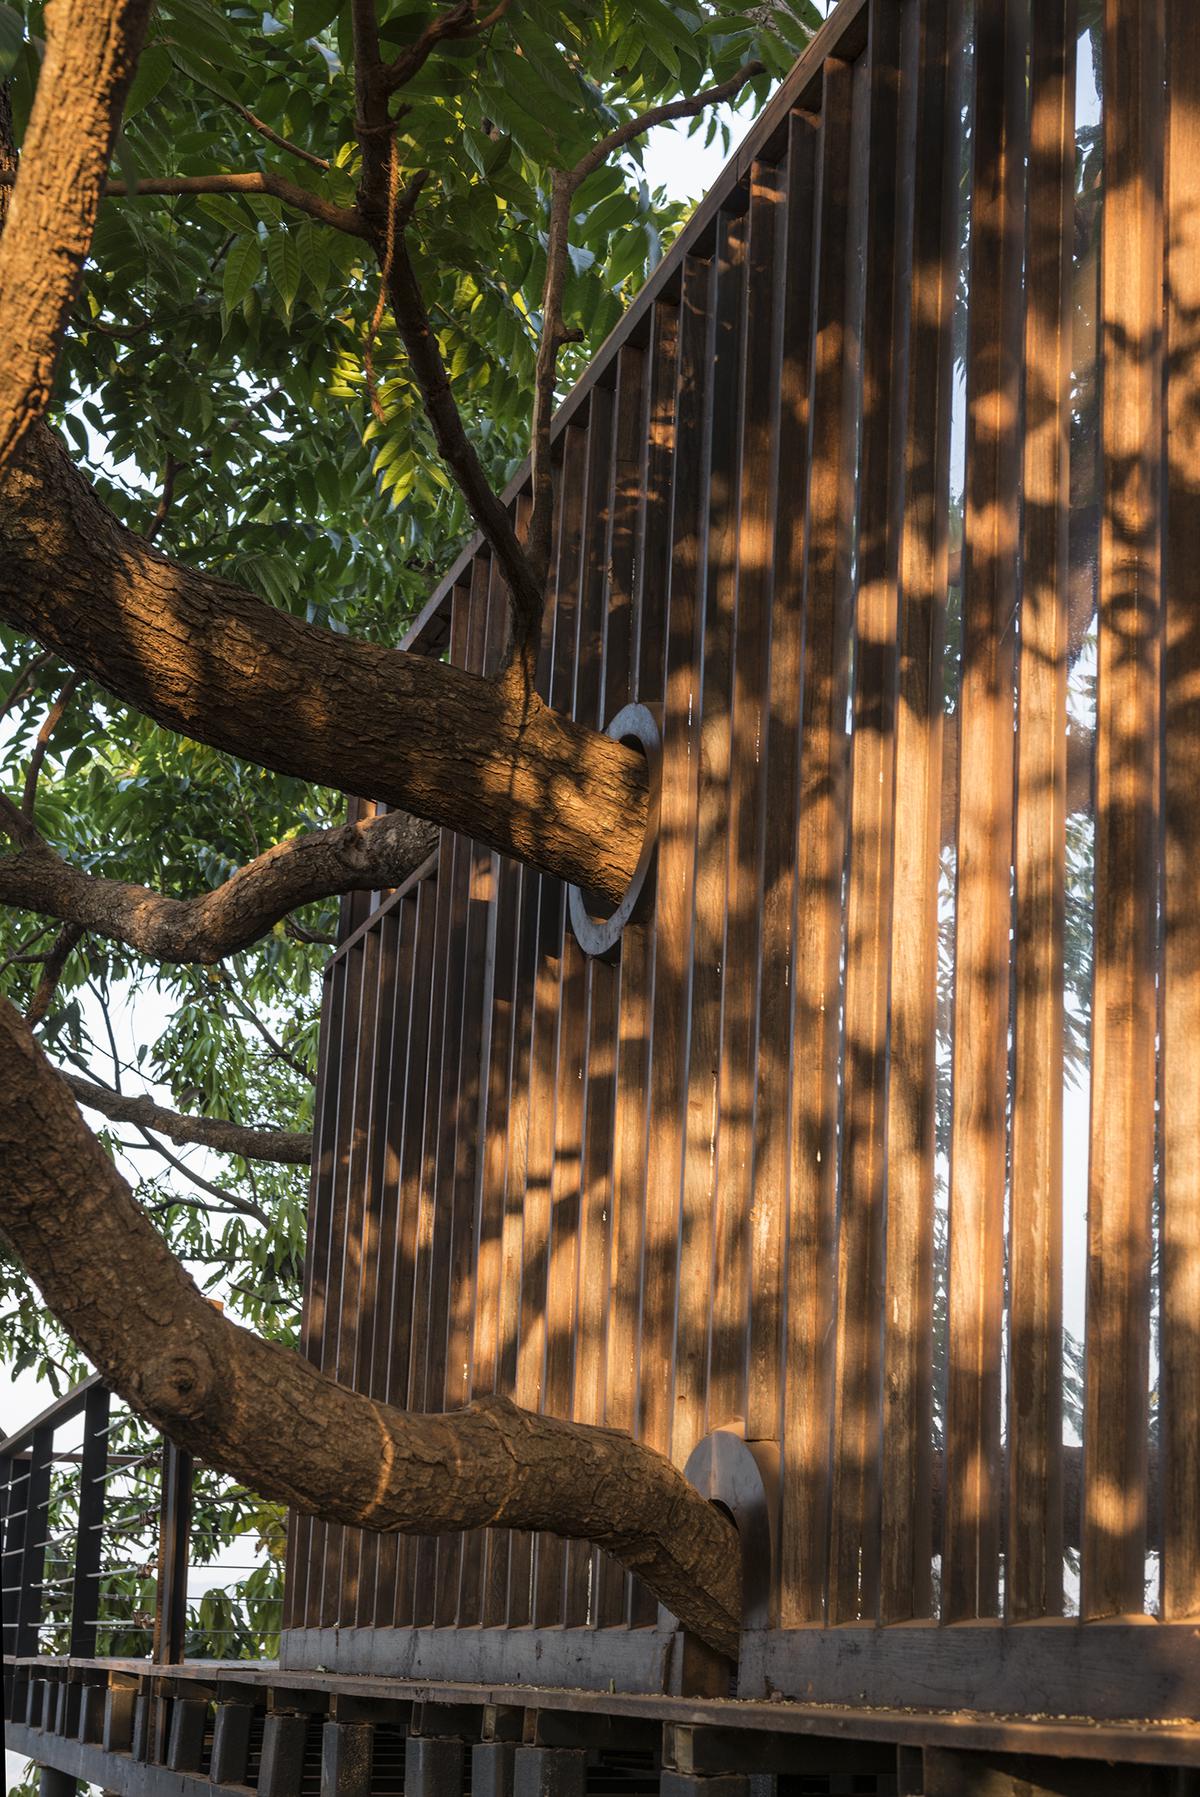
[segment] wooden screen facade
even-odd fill
[[[455,835],[401,892],[354,903],[327,975],[305,1316],[306,1352],[333,1376],[400,1406],[451,1410],[480,1393],[631,1432],[680,1463],[720,1428],[757,1444],[770,1523],[765,1607],[744,1636],[741,1694],[1151,1716],[1195,1713],[1200,1542],[1200,12],[1185,0],[930,0],[843,0],[557,418],[557,529],[539,678],[549,704],[600,727],[631,699],[657,709],[664,743],[654,893],[610,962],[588,959],[572,935],[562,885]],[[682,1678],[674,1628],[642,1587],[587,1546],[499,1531],[436,1539],[382,1538],[292,1519],[283,1664],[655,1692]],[[485,548],[471,546],[426,608],[407,645],[487,674],[504,642],[504,593]],[[1063,1340],[1064,1154],[1069,1175],[1086,1162],[1086,1346],[1078,1430],[1067,1427]],[[1091,1109],[1063,1100],[1068,1038],[1087,1063]],[[1083,79],[1104,95],[1092,132],[1079,130]]]

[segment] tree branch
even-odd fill
[[[179,473],[188,465],[168,450],[166,457],[161,494],[154,513],[144,533],[144,540],[149,543],[154,541],[169,516],[174,497],[175,486]]]
[[[31,1028],[41,1022],[46,1015],[70,955],[84,935],[82,928],[75,924],[68,924],[59,933],[42,963],[42,974],[26,1013],[26,1021]]]
[[[429,24],[415,43],[385,66],[383,71],[386,91],[390,93],[405,85],[415,77],[438,44],[449,39],[461,39],[480,35],[499,21],[509,9],[512,0],[500,0],[482,18],[478,16],[478,0],[461,0]]]
[[[0,469],[49,402],[61,336],[74,302],[91,240],[103,182],[124,99],[133,78],[152,0],[50,0],[45,11],[47,44],[16,184],[0,244]]]
[[[268,1028],[250,1005],[241,997],[227,971],[222,968],[218,970],[220,981],[234,1007],[244,1019],[250,1023],[272,1054],[276,1058],[309,1083],[315,1085],[315,1078],[308,1068],[287,1050],[283,1046]]]
[[[196,71],[194,63],[190,63],[185,72],[190,78],[233,110],[258,133],[273,145],[309,165],[327,172],[330,166],[329,161],[303,148],[275,131],[250,110],[231,96],[205,81]]]
[[[630,119],[603,138],[569,171],[552,170],[546,268],[542,299],[542,325],[537,352],[531,446],[532,509],[524,542],[540,595],[545,589],[551,550],[554,488],[551,449],[551,430],[556,395],[558,355],[563,346],[581,334],[565,329],[562,306],[568,259],[572,202],[581,184],[616,152],[640,135],[665,122],[686,118],[733,97],[748,81],[766,71],[760,62],[749,62],[727,80],[690,97],[656,107]],[[540,598],[536,615],[521,616],[513,650],[530,664],[535,656],[540,619]]]
[[[104,183],[103,193],[105,198],[174,197],[193,195],[259,193],[268,195],[330,227],[352,236],[364,237],[367,233],[357,210],[336,204],[272,171],[216,172],[197,176],[147,177],[132,185],[122,180],[111,180]],[[11,182],[11,175],[0,172],[0,186]]]
[[[646,816],[646,763],[638,753],[546,707],[534,692],[524,696],[444,662],[341,636],[275,608],[236,585],[170,561],[114,519],[48,428],[37,427],[0,480],[0,617],[166,727],[269,768],[345,792],[358,791],[368,768],[373,796],[618,901],[637,867]]]
[[[333,1521],[380,1531],[429,1534],[493,1525],[545,1531],[591,1541],[641,1576],[684,1625],[730,1658],[737,1653],[741,1605],[738,1537],[730,1519],[696,1492],[665,1457],[615,1431],[523,1412],[506,1398],[488,1397],[452,1414],[408,1414],[333,1383],[302,1356],[243,1331],[212,1308],[135,1203],[128,1186],[90,1132],[18,1015],[0,1004],[0,1229],[53,1312],[117,1393],[180,1445],[261,1495]]]
[[[211,891],[179,900],[139,885],[89,874],[65,861],[36,831],[20,827],[22,814],[0,793],[0,828],[9,829],[22,843],[21,852],[0,858],[0,902],[48,915],[125,944],[147,958],[163,962],[213,964],[252,945],[292,911],[314,901],[352,891],[384,890],[399,885],[437,851],[438,829],[399,811],[305,834],[274,846]]]
[[[33,820],[37,788],[42,766],[54,732],[73,696],[82,682],[80,675],[74,674],[65,683],[58,698],[50,709],[38,733],[27,769],[21,808],[26,818]]]
[[[306,1133],[247,1126],[217,1119],[185,1115],[161,1107],[148,1097],[123,1095],[80,1075],[62,1071],[60,1076],[78,1102],[115,1122],[130,1123],[143,1130],[154,1130],[181,1146],[198,1146],[245,1159],[287,1164],[306,1164],[311,1160],[312,1138]],[[231,1195],[219,1190],[221,1199],[229,1200]],[[156,1151],[166,1152],[155,1142]]]

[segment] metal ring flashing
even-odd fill
[[[605,734],[612,739],[642,750],[647,764],[648,794],[646,823],[637,867],[618,906],[607,916],[597,915],[593,909],[594,895],[586,895],[580,886],[568,888],[570,917],[574,934],[586,954],[597,959],[615,960],[624,928],[638,912],[640,903],[647,891],[648,881],[657,848],[661,783],[661,735],[657,712],[641,702],[624,706],[609,722]]]

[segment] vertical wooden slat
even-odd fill
[[[404,1407],[410,1400],[410,1369],[413,1350],[413,1328],[426,1090],[430,1070],[429,1041],[438,968],[435,964],[436,927],[440,914],[438,899],[439,876],[435,875],[420,883],[415,895],[411,987],[403,999],[401,1023],[405,1033],[404,1078],[394,1093],[388,1128],[400,1128],[397,1152],[398,1177],[394,1205],[396,1211],[392,1302],[387,1324],[387,1351],[383,1392],[388,1402]],[[380,1541],[375,1626],[389,1626],[412,1615],[409,1585],[413,1542],[410,1538],[388,1535]]]
[[[347,1228],[351,1163],[354,1155],[356,1100],[365,944],[361,937],[345,953],[343,1022],[336,1074],[336,1135],[332,1162],[329,1210],[329,1252],[325,1283],[326,1295],[320,1342],[320,1369],[334,1376],[342,1343],[342,1312],[345,1287]],[[343,1526],[327,1524],[320,1530],[320,1564],[313,1570],[317,1589],[317,1625],[332,1626],[338,1619],[339,1587]]]
[[[478,1151],[475,1156],[475,1211],[469,1311],[464,1321],[470,1332],[470,1395],[474,1397],[498,1390],[499,1330],[503,1271],[504,1187],[507,1129],[505,1093],[510,1070],[513,1037],[519,874],[516,863],[495,853],[489,857],[489,902],[484,957],[486,972],[483,1006],[485,1017],[479,1077]],[[489,1549],[487,1534],[476,1530],[464,1541],[458,1615],[460,1625],[479,1623],[483,1615],[485,1570]],[[495,571],[489,614],[485,672],[492,673],[500,662],[507,626],[507,600]]]
[[[790,117],[786,170],[785,240],[776,259],[776,285],[770,299],[782,323],[776,459],[771,481],[775,507],[767,698],[764,843],[760,935],[760,1000],[750,1256],[751,1300],[746,1426],[749,1439],[781,1439],[784,1236],[789,1201],[790,1151],[791,1011],[794,979],[793,942],[803,647],[803,587],[813,303],[814,217],[818,120],[813,114],[797,111]]]
[[[1019,513],[1023,206],[1028,0],[980,0],[976,15],[974,154],[971,255],[971,309],[967,380],[967,466],[958,822],[958,865],[951,1155],[949,1345],[943,1616],[950,1621],[995,1614],[998,1602],[1001,1335],[1003,1307],[1014,739],[1013,726]]]
[[[1014,1058],[1010,1240],[1009,1501],[1006,1570],[1006,1614],[1015,1621],[1058,1612],[1062,1601],[1062,1154],[1066,779],[1066,664],[1069,558],[1072,266],[1075,164],[1075,79],[1077,7],[1073,0],[1033,8],[1030,74],[1030,131],[1026,293],[1023,577],[1018,706]]]
[[[566,894],[558,879],[541,879],[536,902],[538,930],[528,1101],[528,1139],[524,1177],[524,1224],[521,1253],[520,1306],[516,1399],[524,1408],[544,1409],[548,1340],[548,1281],[552,1240],[552,1197],[556,1119],[559,1096],[559,1037],[562,1020],[561,993]],[[578,585],[586,458],[586,433],[574,425],[566,430],[560,472],[562,500],[557,548],[554,637],[549,701],[554,709],[567,709],[572,691],[577,628]],[[532,1621],[534,1614],[534,1547],[528,1536],[513,1536],[510,1548],[510,1621]]]
[[[571,1417],[590,1424],[600,1421],[603,1382],[604,1306],[607,1294],[614,1091],[617,970],[606,962],[589,958],[585,968],[584,1043],[581,1073],[580,1163],[570,1405]],[[630,586],[628,568],[623,586],[613,566],[614,508],[618,501],[617,403],[611,391],[598,384],[590,399],[587,525],[583,540],[579,640],[573,716],[595,727],[603,727],[608,713],[605,688],[611,624],[613,657],[628,679]],[[579,1627],[591,1619],[597,1558],[588,1544],[574,1541],[566,1546],[564,1623]],[[618,383],[629,384],[624,357],[618,362]],[[632,351],[634,366],[640,370],[641,352]],[[626,414],[631,410],[628,394],[623,392]]]
[[[855,276],[847,196],[853,183],[853,66],[831,57],[823,71],[810,416],[812,436],[808,480],[799,826],[797,835],[791,1141],[792,1158],[786,1237],[785,1384],[782,1441],[784,1497],[781,1525],[781,1621],[784,1627],[823,1619],[827,1524],[839,1002],[848,647],[851,619],[851,540],[855,499],[858,344],[854,324]]]
[[[512,1034],[503,1104],[503,1180],[496,1390],[513,1397],[517,1389],[521,1312],[521,1271],[524,1233],[524,1207],[529,1136],[530,1074],[534,1030],[541,877],[525,866],[516,869],[515,959]],[[483,1594],[483,1623],[497,1625],[510,1620],[510,1574],[514,1539],[509,1531],[492,1531],[486,1549]],[[553,587],[558,537],[561,531],[563,488],[561,478],[556,486],[550,583],[543,614],[536,687],[543,698],[549,694],[553,661],[556,609]],[[528,1616],[529,1558],[524,1561],[523,1615]],[[527,520],[527,500],[518,505],[518,523]]]
[[[367,1203],[368,1234],[364,1230],[364,1273],[354,1388],[384,1400],[387,1359],[387,1326],[392,1308],[396,1227],[399,1213],[397,1156],[398,1122],[403,1116],[402,1087],[406,1054],[407,1001],[412,961],[411,903],[403,901],[380,919],[379,1016],[376,1058],[376,1087],[372,1102],[369,1179]],[[366,1530],[361,1536],[357,1603],[354,1614],[358,1626],[371,1626],[376,1612],[380,1535]]]
[[[385,921],[395,934],[384,952],[391,955],[393,965],[387,1064],[375,1126],[380,1136],[377,1199],[379,1213],[369,1366],[363,1385],[371,1396],[387,1403],[400,1258],[399,1247],[402,1222],[401,1157],[408,1077],[416,933],[417,900],[415,892],[404,898]],[[358,1619],[361,1626],[374,1626],[382,1609],[390,1618],[395,1586],[395,1537],[368,1534],[365,1538]]]
[[[452,1214],[447,1235],[445,1353],[442,1405],[449,1410],[461,1407],[470,1397],[472,1266],[476,1227],[477,1176],[483,1123],[481,1082],[491,1009],[488,991],[493,967],[487,944],[495,889],[495,857],[484,845],[461,841],[466,887],[466,910],[458,950],[462,963],[462,995],[457,1027],[457,1061],[450,1105],[454,1132],[447,1171]],[[484,564],[478,583],[473,585],[469,672],[491,673],[499,665],[508,627],[506,590],[497,570]],[[457,1618],[463,1556],[467,1544],[460,1532],[439,1539],[435,1622],[448,1625]],[[472,1554],[483,1551],[480,1537],[472,1537]]]
[[[718,217],[715,274],[715,333],[711,362],[711,452],[707,470],[707,558],[700,632],[698,775],[693,832],[692,912],[681,947],[687,957],[686,996],[680,1027],[687,1054],[670,1443],[672,1458],[681,1466],[705,1430],[717,1168],[724,931],[728,888],[727,834],[730,800],[732,674],[736,588],[744,355],[747,217],[722,214]],[[736,1269],[727,1266],[721,1277],[736,1277]]]
[[[1200,883],[1200,613],[1193,585],[1200,565],[1200,14],[1190,0],[1167,0],[1168,116],[1167,161],[1167,421],[1165,575],[1166,638],[1165,721],[1165,999],[1163,1045],[1162,1298],[1162,1431],[1164,1518],[1161,1613],[1166,1621],[1200,1615],[1200,1168],[1195,1149],[1200,1136]]]
[[[708,1429],[746,1415],[756,1054],[759,999],[758,972],[765,820],[773,530],[783,308],[776,305],[776,269],[782,252],[785,164],[778,168],[756,163],[750,173],[737,508],[736,587],[729,751],[730,755],[717,1109],[718,1127],[706,1406]]]
[[[412,1345],[409,1361],[409,1407],[422,1411],[428,1407],[429,1376],[441,1240],[445,1220],[438,1179],[439,1157],[443,1136],[442,1107],[446,1058],[452,1052],[455,1015],[449,979],[451,946],[457,910],[461,909],[462,884],[455,855],[456,838],[450,831],[441,832],[433,978],[414,1270],[412,1318]],[[434,1538],[415,1538],[402,1549],[408,1583],[409,1620],[417,1624],[430,1622],[435,1595],[432,1569],[437,1556]],[[456,665],[465,667],[470,617],[470,587],[458,586],[453,593],[450,660]]]
[[[314,1150],[311,1164],[305,1240],[304,1291],[301,1320],[301,1351],[311,1360],[319,1364],[321,1331],[323,1327],[328,1246],[327,1197],[333,1150],[333,1120],[336,1097],[336,1043],[341,1027],[339,962],[326,972],[323,987],[319,1036],[320,1048],[314,1106]],[[310,1569],[313,1562],[314,1519],[293,1511],[289,1516],[288,1550],[285,1566],[285,1627],[305,1627],[308,1611]]]
[[[607,1309],[607,1331],[603,1420],[608,1426],[633,1432],[637,1418],[638,1350],[647,1166],[648,1101],[654,974],[654,932],[652,922],[634,920],[624,930],[621,943],[616,1108],[613,1145],[611,1253]],[[660,706],[663,694],[664,605],[670,540],[671,469],[674,450],[679,311],[675,302],[662,301],[654,308],[649,358],[644,456],[622,462],[625,477],[642,496],[632,550],[634,562],[630,690],[644,702]],[[610,1627],[627,1619],[632,1582],[616,1562],[604,1555],[601,1561],[597,1621]],[[614,539],[614,581],[619,563]],[[614,505],[614,519],[625,510]]]
[[[649,1141],[639,1343],[638,1436],[661,1452],[670,1449],[674,1393],[663,1371],[671,1365],[675,1330],[678,1239],[687,1062],[686,1030],[699,768],[700,626],[703,617],[704,545],[711,418],[710,372],[713,346],[714,290],[713,263],[692,257],[685,260],[680,311],[675,437],[689,449],[676,458],[672,499],[671,558],[667,597],[665,714],[655,908],[655,974],[650,1081]],[[653,1620],[657,1607],[639,1589],[634,1621]]]
[[[369,1202],[369,1169],[372,1156],[372,1123],[377,1080],[377,1043],[381,994],[379,929],[372,925],[353,952],[357,959],[360,995],[349,1148],[342,1233],[342,1265],[335,1354],[329,1370],[338,1383],[353,1386],[358,1361],[361,1308],[371,1251],[372,1220]],[[355,1613],[361,1532],[348,1528],[340,1530],[340,1564],[330,1569],[338,1584],[336,1620]]]
[[[931,1598],[931,1517],[934,1162],[937,1070],[938,874],[941,843],[942,673],[946,596],[953,312],[958,255],[959,134],[955,127],[963,35],[938,0],[921,0],[918,26],[914,218],[896,737],[896,817],[892,927],[892,1002],[888,1106],[887,1235],[883,1361],[883,1481],[881,1513],[880,1620],[887,1623],[928,1614]]]
[[[1081,1615],[1098,1616],[1142,1609],[1145,1553],[1150,1259],[1154,1169],[1157,1000],[1155,978],[1158,881],[1161,579],[1160,500],[1162,344],[1162,7],[1158,0],[1105,0],[1104,205],[1101,278],[1104,491],[1101,533],[1097,720],[1095,946],[1089,1203]]]
[[[551,1232],[546,1305],[546,1363],[543,1408],[549,1415],[572,1415],[572,1387],[577,1344],[577,1312],[581,1267],[582,1187],[586,1073],[591,976],[587,959],[568,924],[564,932],[560,968],[560,1022],[556,1079],[557,1102],[551,1187]],[[600,386],[591,394],[583,474],[583,501],[578,541],[576,619],[567,707],[575,717],[594,719],[597,709],[603,647],[603,549],[606,533],[612,422],[612,396]],[[567,1553],[563,1539],[546,1534],[538,1540],[536,1622],[558,1624],[563,1620]],[[575,1569],[586,1573],[586,1549],[575,1548]]]
[[[862,421],[846,945],[841,1204],[839,1213],[830,1559],[828,1620],[832,1623],[874,1618],[879,1600],[884,1214],[897,651],[898,505],[901,477],[897,424],[904,414],[904,305],[911,274],[905,263],[900,142],[900,12],[891,0],[871,0],[869,32],[869,101]]]

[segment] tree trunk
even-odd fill
[[[237,586],[171,562],[115,521],[47,428],[33,426],[0,481],[0,617],[168,728],[278,771],[390,804],[479,839],[505,853],[618,901],[637,867],[648,802],[645,764],[638,753],[554,712],[515,682],[492,682],[431,659],[339,636],[275,609]]]
[[[438,1533],[495,1524],[589,1540],[641,1575],[675,1616],[719,1652],[736,1656],[740,1613],[740,1564],[736,1532],[727,1518],[693,1489],[663,1456],[617,1432],[523,1412],[507,1399],[489,1397],[448,1415],[409,1415],[335,1384],[298,1354],[264,1341],[225,1319],[207,1302],[143,1214],[16,1012],[0,1000],[0,1229],[53,1311],[117,1392],[176,1442],[264,1495],[336,1522],[393,1532]]]

